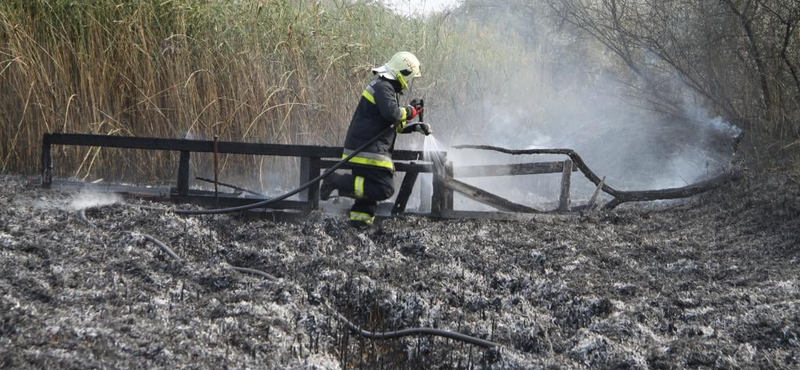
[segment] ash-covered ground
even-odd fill
[[[101,368],[351,369],[401,368],[456,369],[479,368],[506,369],[648,369],[716,368],[723,369],[798,369],[800,360],[800,185],[787,176],[775,175],[768,178],[749,179],[680,204],[630,207],[610,213],[568,216],[544,216],[518,221],[440,221],[418,218],[387,219],[379,229],[363,232],[348,228],[343,217],[318,214],[296,224],[244,220],[226,216],[185,217],[130,206],[150,203],[136,200],[86,211],[95,228],[84,223],[76,212],[86,194],[40,189],[13,175],[0,178],[0,350],[0,368],[75,369]],[[325,310],[326,303],[369,331],[434,326],[502,343],[500,350],[486,350],[443,338],[415,337],[386,341],[366,341],[351,334]],[[280,278],[277,282],[231,271],[230,264],[261,269]],[[175,261],[139,234],[147,233],[169,244],[183,260]]]

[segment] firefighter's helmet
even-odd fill
[[[404,90],[408,88],[408,85],[414,78],[421,77],[420,63],[416,56],[409,52],[397,52],[384,66],[371,70],[376,74],[388,79],[395,80],[399,82]]]

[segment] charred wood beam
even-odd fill
[[[220,186],[226,187],[253,195],[261,197],[266,198],[266,195],[234,185],[205,178],[201,177],[195,177],[197,180],[210,183],[215,183]],[[184,195],[180,191],[180,186],[178,192],[182,196],[188,195],[188,190]]]
[[[710,179],[683,187],[666,189],[642,191],[622,191],[614,189],[608,185],[586,165],[582,158],[573,149],[537,149],[517,150],[485,145],[462,145],[452,147],[458,149],[465,149],[488,150],[514,155],[549,154],[566,155],[572,160],[574,165],[582,172],[587,179],[615,198],[603,207],[607,209],[613,209],[623,203],[637,201],[647,201],[667,199],[676,199],[688,197],[712,190],[730,182],[742,179],[744,170],[740,169],[734,169]]]
[[[49,138],[46,136],[44,136],[42,141],[41,164],[41,182],[43,187],[49,188],[52,184],[53,173],[52,162],[51,144]]]
[[[740,180],[744,172],[740,170],[734,170],[722,174],[710,179],[698,182],[684,187],[642,191],[619,191],[614,200],[604,206],[605,209],[612,209],[621,204],[626,202],[659,200],[687,198],[722,186],[730,182]]]
[[[43,147],[47,145],[70,145],[155,150],[201,152],[214,153],[214,142],[210,140],[199,140],[159,138],[82,134],[50,133],[43,136]],[[343,148],[309,145],[274,144],[218,141],[218,153],[225,154],[260,155],[274,156],[297,157],[341,158]],[[419,151],[397,150],[392,153],[395,160],[419,160],[423,158],[423,153]]]
[[[574,167],[571,159],[564,162],[561,184],[561,189],[559,201],[559,206],[558,210],[561,212],[566,212],[570,211],[570,199],[571,177],[571,173]]]
[[[444,194],[446,190],[453,191],[444,185],[444,178],[448,176],[444,172],[442,164],[435,166],[432,176],[432,184],[431,207],[431,214],[437,215],[447,210],[445,199],[446,198]]]
[[[321,159],[317,157],[301,157],[301,162],[299,178],[300,180],[298,185],[301,186],[320,175],[320,168],[319,163]],[[313,210],[319,208],[320,192],[320,183],[314,183],[307,190],[300,193],[299,196],[301,200],[310,201]]]
[[[605,182],[605,177],[603,177],[601,181],[597,186],[590,200],[586,206],[586,209],[590,210],[590,211],[594,209],[600,192]]]
[[[594,173],[585,163],[581,157],[572,149],[536,149],[516,150],[493,146],[485,145],[462,145],[458,146],[454,146],[453,149],[467,149],[486,150],[499,152],[512,155],[550,154],[559,155],[568,155],[573,162],[573,165],[577,168],[592,182],[596,185],[600,184],[601,180],[599,176]],[[604,184],[602,190],[607,193],[616,196],[618,191]]]
[[[189,151],[180,151],[179,168],[177,186],[178,194],[185,197],[188,193],[190,186],[190,161],[191,155]]]
[[[481,177],[511,176],[520,175],[544,174],[557,173],[562,173],[564,162],[539,162],[537,163],[503,164],[497,165],[484,165],[462,166],[454,167],[454,175],[458,178]],[[573,168],[573,171],[578,171],[578,168]]]
[[[392,210],[392,215],[397,215],[402,214],[405,212],[407,204],[413,190],[413,188],[418,176],[418,172],[407,172],[404,176],[402,183]]]
[[[445,187],[441,193],[442,199],[441,198],[442,204],[440,211],[445,211],[454,209],[454,192],[452,189]],[[444,172],[444,177],[454,178],[454,169],[452,161],[445,161],[442,169]]]
[[[523,205],[512,202],[499,196],[476,187],[456,180],[448,176],[446,176],[440,179],[445,187],[462,194],[475,201],[489,205],[503,211],[526,213],[545,213],[536,209]]]

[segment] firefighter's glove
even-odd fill
[[[412,105],[410,105],[405,107],[406,113],[405,121],[409,121],[413,120],[416,116],[424,110],[424,107],[421,107],[417,108]]]
[[[425,123],[415,123],[411,124],[407,124],[403,130],[404,133],[418,132],[422,133],[427,136],[433,133],[433,131],[430,125]]]

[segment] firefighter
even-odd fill
[[[419,100],[412,100],[408,106],[401,106],[398,102],[398,95],[407,89],[412,80],[421,76],[419,60],[410,52],[398,52],[384,65],[372,70],[374,78],[363,91],[349,127],[344,144],[343,158],[349,156],[353,151],[378,135],[394,123],[395,129],[386,133],[370,146],[349,160],[353,167],[351,175],[333,173],[322,182],[320,194],[323,201],[329,199],[333,191],[337,190],[339,196],[354,198],[355,202],[350,212],[350,224],[356,227],[370,227],[373,223],[377,202],[390,198],[394,192],[394,167],[392,156],[397,133],[421,132],[426,135],[433,133],[430,126],[423,123],[409,124],[424,108]]]

